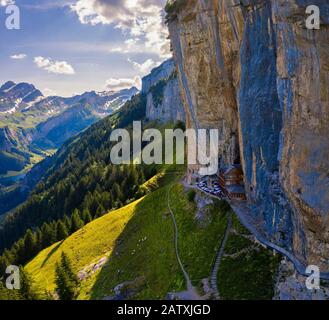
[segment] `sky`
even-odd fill
[[[117,90],[135,85],[140,86],[142,77],[148,74],[152,69],[170,56],[170,48],[167,29],[164,23],[164,14],[163,10],[166,0],[0,0],[0,85],[7,81],[32,83],[46,95],[53,95],[70,96],[88,91]],[[20,9],[20,30],[7,30],[6,21],[9,15],[5,11],[12,2]]]

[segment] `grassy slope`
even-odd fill
[[[166,198],[167,186],[150,195],[136,207],[136,213],[134,217],[126,227],[124,231],[120,236],[115,254],[111,257],[111,261],[100,273],[93,289],[92,297],[97,299],[112,294],[112,289],[117,285],[126,281],[131,281],[142,276],[144,287],[138,294],[138,298],[151,299],[151,298],[160,299],[165,297],[167,292],[174,288],[181,289],[183,284],[183,279],[180,273],[176,261],[173,243],[173,230],[172,223],[166,205]]]
[[[217,252],[223,238],[227,222],[227,209],[221,205],[219,200],[212,205],[208,205],[201,221],[196,222],[195,215],[196,210],[195,205],[188,202],[186,195],[182,196],[183,192],[183,187],[177,184],[171,192],[171,203],[177,222],[179,230],[179,248],[181,257],[190,276],[190,278],[194,286],[198,287],[201,280],[210,276]]]
[[[79,299],[100,299],[113,294],[113,288],[120,283],[137,279],[142,279],[136,298],[143,299],[160,299],[165,298],[167,293],[184,289],[184,280],[177,263],[174,250],[172,221],[167,208],[167,193],[171,183],[175,184],[171,191],[171,201],[177,220],[180,232],[180,251],[189,273],[194,280],[209,277],[219,241],[220,242],[226,221],[225,217],[213,208],[209,210],[208,223],[201,226],[196,223],[193,215],[194,205],[189,204],[183,189],[176,181],[179,174],[174,173],[163,177],[156,184],[161,187],[144,198],[94,221],[61,243],[56,244],[42,252],[25,267],[33,276],[37,286],[42,292],[54,290],[54,269],[62,251],[66,252],[72,260],[76,273],[96,262],[106,255],[110,258],[108,263],[99,271],[83,282]]]
[[[233,233],[232,231],[225,248],[225,256],[221,263],[218,275],[218,285],[220,293],[222,299],[227,299],[232,300],[236,299],[255,300],[271,300],[274,295],[273,285],[278,267],[281,257],[280,255],[273,255],[272,251],[265,249],[246,238],[250,233],[242,226],[234,215]]]
[[[26,129],[30,129],[35,127],[35,126],[41,122],[45,121],[50,116],[44,115],[43,116],[34,114],[33,112],[28,111],[23,113],[21,112],[16,112],[12,114],[2,114],[1,118],[0,119],[0,127],[4,127],[9,125],[18,127]]]
[[[136,206],[140,200],[100,218],[87,225],[64,241],[53,245],[43,251],[33,260],[25,268],[32,274],[37,286],[42,291],[54,291],[55,263],[60,260],[61,252],[65,251],[72,260],[73,266],[76,271],[80,271],[84,267],[94,262],[98,262],[101,258],[110,254],[113,249],[116,240],[128,222],[132,217]]]
[[[25,267],[33,277],[40,292],[54,291],[54,276],[55,264],[59,261],[62,250],[72,259],[74,269],[77,273],[85,268],[89,270],[104,257],[109,257],[109,262],[81,283],[79,299],[100,299],[114,295],[113,288],[123,282],[137,280],[135,299],[164,299],[168,292],[185,290],[185,283],[176,259],[173,240],[174,236],[172,221],[167,206],[167,196],[170,189],[170,201],[177,221],[179,232],[179,245],[180,255],[194,285],[200,288],[200,280],[210,276],[213,263],[227,223],[225,206],[221,206],[219,202],[209,206],[201,222],[195,220],[196,204],[188,202],[186,193],[178,180],[184,169],[173,166],[166,166],[167,174],[160,173],[143,186],[153,193],[125,207],[110,213],[92,222],[64,241],[44,250]],[[234,258],[227,256],[223,258],[218,278],[221,297],[225,299],[271,299],[273,292],[273,280],[280,257],[274,257],[270,251],[261,248],[240,235],[249,234],[240,224],[234,217],[234,228],[237,234],[231,234],[224,253],[230,255],[250,247],[249,253]]]

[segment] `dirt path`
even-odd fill
[[[179,238],[179,233],[177,223],[172,209],[170,203],[170,193],[173,187],[173,185],[168,188],[167,197],[167,203],[172,219],[173,222],[175,235],[174,234],[175,251],[177,259],[178,262],[185,279],[186,283],[187,291],[176,293],[176,295],[179,299],[184,300],[202,300],[203,298],[199,295],[197,291],[193,286],[189,276],[187,272],[184,267],[184,266],[180,257],[178,244]]]
[[[232,227],[232,215],[230,212],[228,215],[228,220],[227,225],[223,239],[220,246],[218,250],[217,256],[215,261],[211,275],[210,281],[211,287],[214,293],[215,298],[216,300],[220,300],[220,296],[217,283],[218,283],[218,274],[221,261],[224,254],[225,247]]]
[[[238,202],[229,201],[230,206],[234,211],[238,217],[241,223],[254,235],[257,240],[268,248],[272,249],[278,252],[286,257],[294,264],[295,268],[299,274],[305,276],[310,276],[306,272],[306,266],[297,259],[292,253],[285,249],[271,242],[264,237],[257,229],[252,222],[250,222],[248,218],[248,214],[249,210],[247,206],[242,204]],[[329,273],[321,273],[320,275],[321,279],[325,280],[329,280]]]
[[[259,242],[267,247],[267,248],[272,249],[279,253],[283,255],[294,264],[295,268],[300,275],[305,276],[310,276],[306,272],[306,268],[307,266],[294,256],[293,253],[271,242],[264,237],[257,229],[251,221],[249,221],[248,216],[249,209],[247,205],[244,205],[240,202],[236,202],[227,200],[230,205],[232,209],[236,214],[240,221],[255,237]],[[186,187],[197,190],[203,193],[212,198],[219,199],[219,198],[213,195],[208,193],[201,189],[195,186],[189,186],[185,185]],[[329,273],[321,273],[320,275],[321,279],[325,280],[329,280]]]

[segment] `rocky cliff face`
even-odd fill
[[[19,110],[30,107],[34,103],[38,102],[44,98],[41,92],[37,89],[31,84],[25,83],[21,83],[17,84],[11,81],[8,81],[0,87],[0,113],[9,114],[13,113]]]
[[[253,216],[269,239],[291,250],[303,263],[319,265],[323,271],[329,271],[329,107],[329,4],[320,0],[247,0],[190,0],[176,2],[176,9],[171,10],[169,21],[170,36],[178,72],[181,91],[187,116],[187,126],[199,128],[217,128],[221,131],[219,145],[222,167],[241,160],[244,169],[246,190]],[[321,16],[321,30],[309,30],[305,28],[306,5],[319,5]]]
[[[165,62],[157,68],[156,68],[147,76],[143,80],[142,92],[147,96],[146,116],[149,121],[157,120],[164,123],[178,120],[185,121],[185,115],[184,108],[182,103],[176,69],[174,61],[172,59],[165,61]]]

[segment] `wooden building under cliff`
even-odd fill
[[[246,195],[244,185],[244,176],[243,171],[241,165],[235,164],[230,166],[227,170],[220,170],[218,175],[219,179],[219,183],[221,188],[224,193],[229,199],[236,200],[246,200]]]

